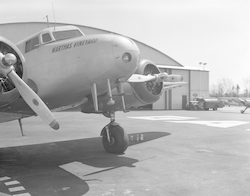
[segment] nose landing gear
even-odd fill
[[[126,132],[119,124],[115,122],[115,114],[113,111],[110,115],[111,122],[102,129],[101,133],[103,145],[104,149],[109,153],[122,154],[127,148],[129,144],[129,140],[128,136]]]

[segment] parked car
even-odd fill
[[[191,110],[207,110],[211,109],[216,110],[219,108],[222,108],[226,105],[223,102],[218,99],[214,98],[196,98],[192,101],[189,101],[186,105],[186,109]]]

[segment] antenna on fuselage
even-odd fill
[[[47,18],[47,25],[49,29],[49,22],[48,15],[46,15],[45,18]],[[44,19],[44,18],[43,17],[43,19]]]
[[[53,3],[52,1],[52,6],[54,19],[54,31],[55,29],[55,24],[56,22],[54,9]]]

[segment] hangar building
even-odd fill
[[[159,100],[150,106],[150,108],[155,109],[164,110],[179,109],[183,109],[187,101],[191,100],[196,97],[202,97],[200,96],[208,97],[209,93],[209,70],[201,69],[197,67],[186,67],[182,65],[167,55],[163,53],[158,50],[132,38],[138,46],[140,50],[142,59],[148,59],[156,63],[156,64],[161,70],[170,74],[177,74],[182,75],[184,79],[183,81],[188,82],[188,84],[168,91],[164,92]],[[43,29],[48,27],[48,24],[45,22],[27,22],[23,23],[12,23],[0,24],[0,35],[8,39],[14,43],[16,43],[22,40]],[[105,30],[80,25],[61,23],[54,23],[49,25],[51,26],[74,25],[81,29],[84,34],[87,35],[91,34],[116,33]]]

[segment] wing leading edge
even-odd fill
[[[163,85],[164,83],[163,91],[170,90],[177,87],[180,87],[187,84],[187,82],[164,82]]]
[[[163,86],[164,86],[162,90],[164,91],[174,89],[172,88],[180,87],[189,83],[185,82],[179,82],[184,79],[182,78],[184,77],[177,75],[169,75],[166,73],[161,73],[159,74],[151,75],[147,75],[133,74],[128,80],[129,83],[141,83],[150,81],[159,82],[163,82]]]

